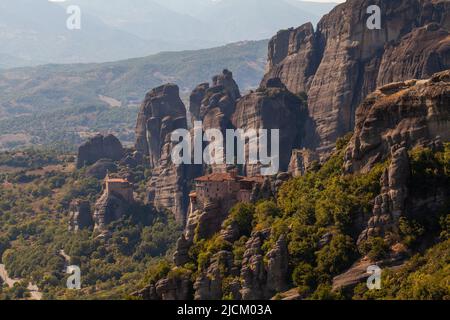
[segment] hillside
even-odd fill
[[[11,150],[0,150],[0,300],[48,299],[53,300],[179,300],[186,308],[191,300],[233,300],[234,306],[246,301],[293,300],[450,300],[450,2],[446,0],[377,0],[382,9],[382,30],[362,28],[371,0],[347,0],[322,18],[315,29],[312,23],[279,31],[270,41],[242,42],[205,50],[161,53],[150,57],[100,64],[54,65],[0,71],[0,143]],[[222,8],[225,20],[240,16],[238,23],[252,14],[226,14],[239,0],[216,0],[214,6]],[[76,290],[70,287],[68,266],[79,267],[81,284]],[[199,131],[190,128],[191,120],[203,122]],[[210,0],[193,0],[194,4],[211,5]],[[180,14],[187,14],[188,7],[177,6]],[[249,0],[245,3],[267,3],[271,0]],[[193,145],[185,135],[193,133]],[[144,7],[145,0],[134,0]],[[72,148],[82,140],[75,153]],[[252,131],[259,132],[257,142]]]
[[[86,63],[114,61],[149,55],[164,51],[196,50],[215,47],[243,40],[261,40],[269,37],[279,29],[303,23],[309,20],[317,21],[335,4],[312,4],[294,0],[290,0],[294,5],[282,0],[264,0],[264,3],[255,0],[225,1],[201,0],[183,3],[179,1],[131,0],[73,0],[69,2],[52,2],[45,0],[16,0],[0,2],[0,69],[49,63]],[[66,21],[69,17],[65,8],[76,4],[81,12],[81,30],[67,30]],[[2,59],[7,56],[15,58]]]
[[[86,134],[99,131],[107,131],[115,133],[125,142],[133,141],[137,108],[148,89],[169,82],[176,82],[182,90],[182,96],[186,97],[197,84],[207,81],[215,74],[225,68],[232,69],[241,88],[245,90],[256,87],[263,75],[267,53],[267,40],[253,42],[242,42],[216,48],[195,51],[167,52],[147,57],[100,64],[49,65],[0,71],[0,147],[19,147],[29,143],[38,144],[52,144],[56,142],[78,144]]]
[[[14,1],[1,1],[0,6],[0,54],[12,56],[20,60],[3,61],[2,66],[9,67],[55,62],[60,63],[93,62],[113,61],[157,52],[165,48],[163,39],[156,40],[149,42],[125,31],[109,26],[93,15],[86,11],[82,11],[81,30],[69,30],[66,26],[66,21],[69,17],[63,7],[58,4],[43,0],[16,0]]]

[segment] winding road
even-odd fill
[[[10,278],[4,264],[0,264],[0,277],[3,281],[5,283],[11,288],[15,285],[14,284],[21,281],[21,279],[14,279]],[[42,294],[37,286],[31,283],[30,282],[27,288],[29,290],[31,297],[32,300],[41,300],[42,298]]]

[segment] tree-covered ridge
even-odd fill
[[[255,204],[239,204],[231,210],[229,217],[223,224],[222,230],[226,230],[229,225],[236,225],[241,237],[233,243],[223,240],[223,233],[219,233],[208,239],[195,238],[194,243],[189,252],[190,262],[182,267],[172,269],[166,265],[153,274],[152,282],[167,277],[190,277],[193,284],[225,252],[232,252],[234,267],[221,265],[223,299],[235,299],[232,293],[233,282],[243,281],[242,275],[229,270],[242,268],[242,260],[249,237],[259,231],[270,231],[270,236],[262,245],[265,261],[269,260],[268,255],[282,235],[288,241],[290,286],[296,289],[302,299],[442,299],[449,297],[449,282],[448,220],[450,207],[449,203],[433,214],[427,212],[420,216],[406,214],[400,220],[399,232],[400,244],[407,253],[401,266],[394,271],[386,268],[382,291],[368,291],[365,283],[349,290],[332,290],[334,277],[348,270],[354,263],[363,258],[370,260],[374,263],[390,258],[392,249],[383,238],[373,238],[358,247],[357,242],[361,229],[361,221],[370,216],[375,198],[380,192],[380,178],[389,161],[376,165],[368,174],[345,174],[343,170],[343,154],[346,143],[342,139],[338,144],[338,151],[321,167],[318,163],[315,168],[304,176],[289,180],[281,188],[276,199],[265,199]],[[412,176],[409,188],[416,197],[426,185],[448,189],[450,176],[449,165],[450,145],[446,144],[445,151],[435,153],[428,149],[416,148],[410,152]],[[277,298],[286,297],[280,291]]]
[[[39,287],[44,299],[124,299],[138,288],[148,267],[169,255],[180,233],[180,227],[168,213],[156,213],[149,207],[138,203],[129,210],[124,218],[110,225],[108,237],[101,237],[91,229],[82,230],[77,233],[68,232],[68,213],[71,199],[85,199],[93,203],[99,197],[101,189],[101,181],[88,176],[85,169],[75,170],[72,156],[53,158],[53,151],[37,150],[30,150],[22,152],[1,153],[0,158],[2,164],[9,165],[0,175],[0,263],[4,264],[11,278],[23,280],[10,290],[4,285],[2,299],[26,298],[27,294],[25,283],[31,282]],[[72,264],[81,266],[83,290],[79,292],[67,290],[66,285],[67,276],[65,268]],[[134,169],[131,173],[135,182],[135,191],[138,198],[143,196],[146,173],[147,169],[141,166]],[[22,155],[28,155],[28,162],[23,162]]]
[[[85,169],[75,170],[72,156],[56,157],[54,151],[30,150],[19,153],[2,153],[0,157],[2,167],[0,197],[0,255],[11,277],[23,280],[10,290],[4,284],[1,295],[3,299],[27,298],[26,283],[36,283],[46,299],[119,299],[132,298],[133,293],[151,283],[156,283],[163,278],[174,279],[190,278],[193,282],[225,251],[231,253],[234,272],[229,273],[227,267],[221,266],[223,299],[235,299],[233,285],[238,281],[242,281],[240,273],[248,241],[255,232],[270,232],[262,245],[264,261],[282,235],[286,239],[289,256],[288,271],[289,287],[303,299],[447,299],[449,295],[448,284],[450,274],[448,245],[449,227],[449,203],[433,214],[405,216],[399,220],[399,240],[407,254],[400,267],[384,270],[382,291],[368,291],[364,282],[349,290],[332,290],[334,277],[343,273],[356,262],[366,256],[373,261],[381,261],[389,257],[392,248],[381,238],[375,238],[361,246],[356,245],[360,229],[360,220],[370,215],[375,197],[380,191],[380,177],[384,169],[389,166],[389,160],[376,166],[367,174],[345,174],[342,168],[346,142],[342,139],[335,154],[322,165],[318,163],[304,176],[291,179],[282,185],[276,198],[261,200],[254,204],[240,203],[231,210],[221,229],[236,225],[239,235],[233,243],[225,241],[221,232],[205,239],[197,235],[189,253],[189,263],[174,269],[172,258],[176,241],[182,231],[169,212],[156,212],[138,202],[124,218],[108,226],[108,237],[103,237],[89,229],[74,233],[67,232],[69,202],[76,198],[85,199],[93,203],[100,195],[101,181],[87,176]],[[448,188],[450,176],[450,147],[447,143],[442,153],[420,148],[409,151],[412,175],[410,185],[411,193],[417,197],[427,194],[424,185]],[[69,264],[81,265],[82,274],[82,291],[67,291],[65,267]],[[139,166],[130,172],[134,176],[137,199],[145,199],[145,182],[149,174],[149,169]],[[288,293],[278,292],[274,298],[284,298]]]

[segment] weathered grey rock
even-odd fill
[[[239,239],[240,237],[239,227],[235,221],[234,221],[224,229],[223,227],[220,233],[220,234],[223,239],[228,242],[233,243]]]
[[[108,173],[113,173],[117,172],[117,166],[112,160],[106,159],[101,159],[96,162],[91,166],[87,169],[86,174],[91,177],[95,177],[97,179],[101,180],[105,178]]]
[[[194,283],[195,297],[194,295],[195,300],[221,300],[223,296],[222,285],[223,277],[222,273],[226,274],[231,270],[233,262],[233,257],[231,252],[225,251],[221,251],[214,256],[211,260],[211,263],[206,272],[202,272],[196,280],[195,285]]]
[[[136,150],[145,156],[149,156],[151,167],[156,167],[161,157],[164,152],[163,148],[168,140],[167,137],[171,131],[178,128],[182,129],[186,129],[186,110],[184,105],[179,96],[179,87],[173,84],[167,84],[153,89],[147,94],[139,112],[136,129]]]
[[[280,32],[271,40],[269,48],[269,69],[263,83],[272,77],[279,77],[289,90],[297,94],[302,91],[307,92],[309,113],[315,124],[305,137],[305,146],[326,153],[333,148],[335,141],[346,133],[353,130],[355,123],[355,111],[357,107],[366,96],[380,86],[393,81],[403,81],[414,78],[426,78],[437,72],[450,68],[449,61],[449,21],[450,2],[443,0],[381,0],[377,2],[381,9],[382,30],[371,30],[365,25],[369,16],[365,10],[374,3],[370,0],[349,0],[335,8],[319,22],[315,33],[310,24]]]
[[[288,279],[289,257],[287,242],[285,237],[283,234],[277,242],[274,248],[268,252],[267,256],[268,260],[267,267],[267,289],[272,295],[276,293],[285,291],[288,287]]]
[[[319,155],[315,152],[311,150],[304,149],[302,150],[293,150],[291,158],[289,165],[288,172],[294,177],[302,176],[306,174],[315,163],[319,163],[320,159]]]
[[[152,301],[160,300],[160,298],[157,294],[156,292],[156,288],[154,284],[152,284],[138,291],[131,294],[131,296],[141,299],[141,300]]]
[[[79,200],[75,200],[70,203],[69,216],[69,231],[77,232],[79,230],[91,227],[93,223],[91,212],[90,203],[87,201]]]
[[[346,153],[346,170],[350,172],[368,172],[374,164],[387,159],[391,154],[391,148],[396,145],[405,145],[409,150],[417,146],[430,146],[434,148],[439,147],[441,141],[450,141],[450,70],[434,75],[431,79],[418,81],[414,80],[389,84],[380,88],[368,97],[358,109],[355,132]]]
[[[156,292],[158,297],[160,297],[160,300],[167,300],[171,301],[180,300],[187,300],[192,299],[192,283],[190,279],[190,274],[186,274],[179,277],[167,278],[161,280],[157,282],[156,287]]]
[[[190,110],[192,121],[202,120],[200,118],[200,110],[207,91],[209,88],[209,83],[202,83],[195,88],[191,94],[190,97],[189,112]]]
[[[301,137],[304,136],[308,120],[307,109],[300,99],[285,88],[286,87],[262,87],[256,92],[251,93],[241,98],[236,105],[236,109],[232,117],[232,122],[234,127],[246,131],[250,129],[264,129],[269,130],[269,135],[266,140],[271,151],[271,141],[270,130],[274,129],[279,130],[280,143],[279,144],[280,165],[279,171],[287,171],[290,160],[292,150],[301,146],[302,142]],[[246,175],[252,176],[260,174],[261,165],[252,165],[247,163],[245,170]],[[248,155],[249,144],[247,140],[245,150]]]
[[[175,266],[179,267],[183,266],[187,263],[189,262],[189,250],[192,244],[192,242],[187,241],[187,240],[183,234],[178,240],[177,243],[176,247],[176,251],[174,254],[174,262]]]
[[[236,101],[241,96],[237,83],[234,81],[232,72],[226,69],[224,69],[222,73],[213,77],[212,81],[213,79],[212,87],[219,87],[219,86],[223,87],[227,95],[234,101]]]
[[[314,32],[313,24],[307,23],[298,28],[294,29],[283,30],[277,33],[271,40],[269,44],[269,56],[268,71],[262,82],[263,86],[269,83],[271,78],[279,78],[286,86],[290,91],[296,94],[303,92],[308,92],[313,78],[319,64],[321,55],[319,42]]]
[[[129,206],[123,199],[113,194],[104,193],[95,204],[95,209],[93,217],[95,224],[95,230],[103,231],[108,224],[119,219],[124,216]]]
[[[200,239],[208,239],[216,233],[220,231],[223,223],[228,216],[232,205],[218,201],[216,202],[210,202],[205,205],[198,219],[198,223],[195,229],[197,233],[197,237]]]
[[[449,32],[443,28],[437,23],[432,23],[423,27],[415,29],[406,35],[397,43],[388,45],[381,61],[377,82],[377,86],[410,79],[418,79],[430,77],[436,72],[450,68],[450,51]]]
[[[259,300],[267,298],[266,290],[267,274],[264,263],[264,256],[261,247],[263,243],[267,238],[269,233],[267,230],[263,232],[256,232],[252,234],[251,238],[247,241],[245,253],[244,253],[241,271],[242,286],[241,293],[243,300]]]
[[[124,150],[119,140],[115,136],[111,135],[104,136],[102,135],[98,135],[92,138],[91,138],[79,147],[78,151],[77,162],[77,168],[81,168],[85,166],[91,165],[101,159],[109,159],[113,161],[117,161],[121,159],[124,155]]]
[[[158,210],[162,211],[167,210],[171,212],[175,215],[177,221],[183,224],[185,223],[189,192],[187,184],[192,178],[194,168],[186,164],[176,165],[172,162],[171,155],[172,150],[175,144],[171,140],[171,135],[173,131],[180,129],[187,129],[186,110],[179,96],[179,87],[170,83],[152,90],[147,94],[139,112],[136,131],[136,150],[145,157],[149,158],[152,176],[148,184],[148,202],[152,204]]]
[[[380,195],[376,197],[373,211],[373,215],[369,220],[367,228],[363,231],[358,240],[358,245],[372,237],[391,237],[387,239],[392,245],[396,240],[391,238],[398,234],[398,222],[401,216],[405,214],[406,200],[408,196],[408,185],[411,174],[408,152],[405,147],[395,146],[392,150],[392,157],[390,166],[385,171],[382,176],[381,181],[382,190]]]

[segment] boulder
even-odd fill
[[[111,160],[107,159],[101,159],[87,169],[86,174],[88,176],[93,177],[100,180],[104,179],[108,173],[113,173],[117,172],[118,169],[116,164]]]
[[[89,166],[102,159],[108,159],[113,161],[117,161],[121,160],[124,155],[124,150],[119,140],[113,135],[109,135],[105,136],[101,135],[97,135],[89,139],[78,148],[77,164],[77,168],[81,168],[85,166]]]
[[[75,200],[70,203],[69,214],[69,231],[77,232],[79,230],[91,227],[93,223],[91,212],[90,204],[88,201],[80,200]]]

